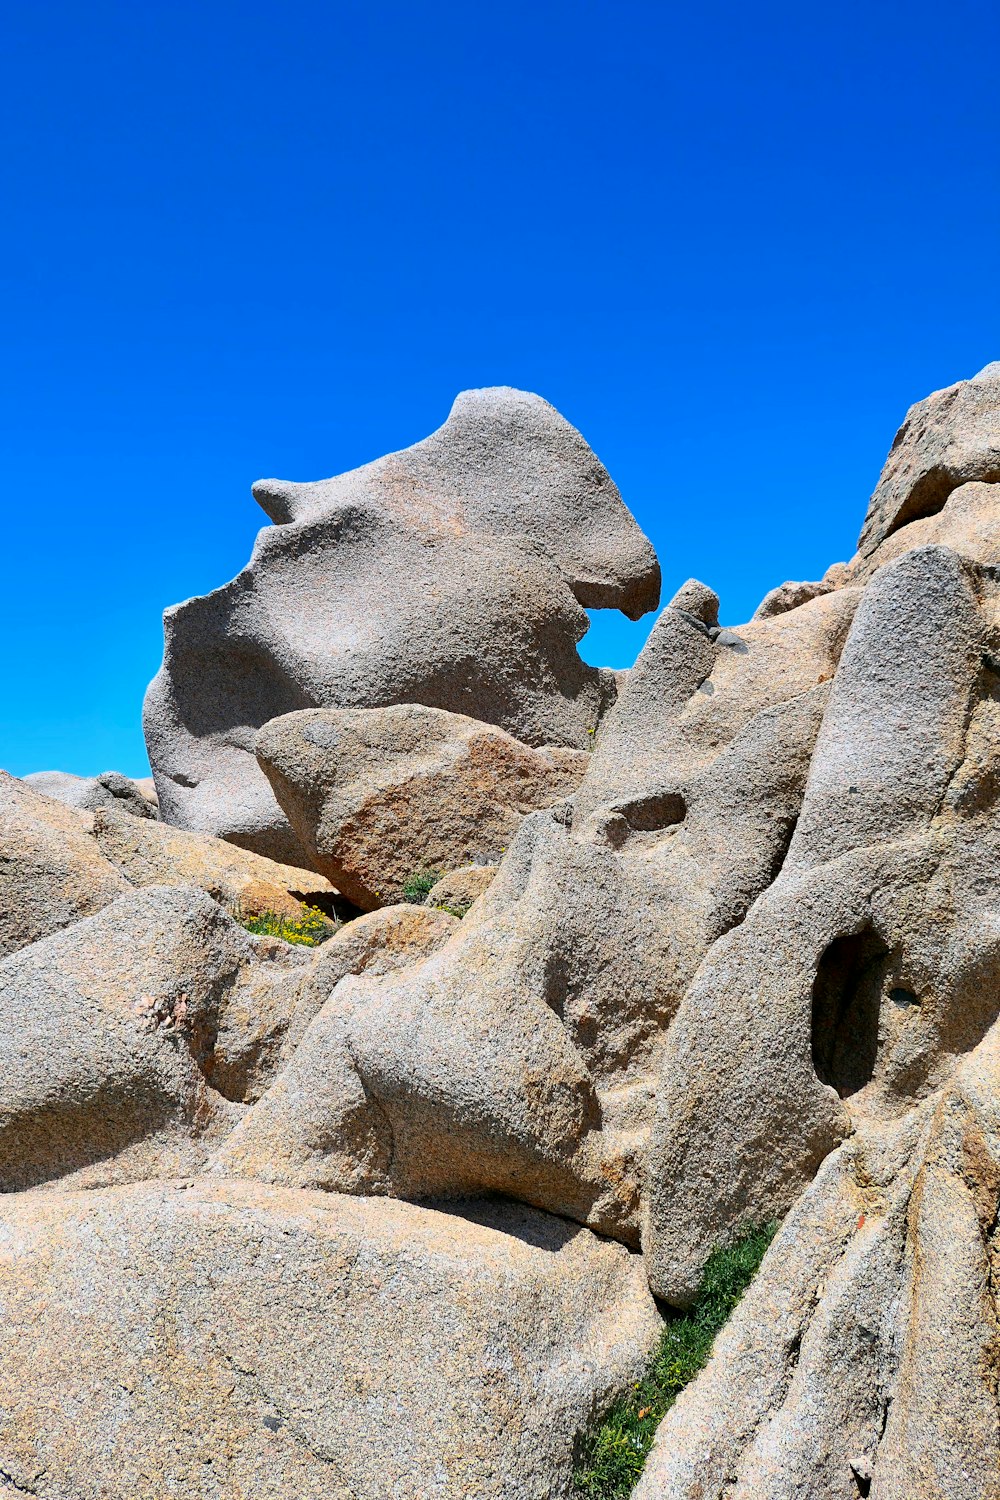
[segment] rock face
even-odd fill
[[[478,858],[495,863],[528,812],[559,802],[575,789],[589,761],[587,752],[555,747],[531,748],[491,725],[441,710],[409,704],[370,710],[309,710],[270,721],[257,736],[257,758],[310,863],[351,900],[366,910],[401,898],[406,880],[420,870],[450,871]]]
[[[206,836],[192,835],[111,807],[89,812],[36,793],[29,784],[0,772],[0,958],[94,913],[132,889],[158,885],[197,885],[228,907],[251,913],[269,910],[292,917],[301,916],[301,903],[332,902],[334,891],[324,876],[278,864]]]
[[[1000,1174],[1000,366],[913,408],[882,471],[857,556],[816,582],[773,589],[748,625],[721,628],[713,590],[691,579],[661,613],[635,666],[614,686],[574,657],[581,604],[645,605],[655,571],[604,470],[551,407],[513,392],[471,393],[427,443],[324,485],[260,487],[275,525],[237,582],[175,614],[149,710],[165,813],[251,843],[289,841],[360,903],[384,901],[417,868],[450,867],[424,905],[388,904],[347,923],[315,953],[249,935],[224,908],[254,900],[297,905],[312,877],[217,839],[108,807],[85,811],[0,780],[0,1483],[53,1500],[144,1496],[569,1497],[576,1441],[638,1374],[660,1327],[649,1290],[680,1309],[690,1304],[711,1251],[768,1220],[784,1220],[756,1281],[661,1428],[635,1500],[999,1500]]]
[[[104,772],[93,778],[86,778],[59,771],[30,773],[24,780],[36,792],[63,802],[70,806],[92,811],[101,808],[111,808],[143,818],[157,818],[157,807],[155,796],[148,795],[144,785],[113,771]]]
[[[952,491],[969,481],[1000,481],[1000,362],[988,365],[974,377],[937,392],[910,408],[894,442],[871,501],[859,543],[860,554],[867,558],[892,533],[911,522],[940,513]]]
[[[571,1225],[520,1207],[468,1204],[462,1218],[398,1203],[369,1203],[331,1195],[198,1182],[166,1183],[8,1200],[0,1207],[0,1262],[5,1334],[0,1351],[0,1449],[4,1478],[19,1491],[94,1500],[159,1500],[164,1495],[283,1496],[293,1500],[381,1500],[387,1496],[435,1495],[444,1500],[554,1500],[572,1495],[573,1445],[595,1407],[638,1375],[660,1322],[635,1257]],[[72,1399],[50,1400],[54,1392],[86,1391],[86,1421]]]
[[[622,503],[614,483],[576,430],[537,396],[502,388],[463,393],[442,429],[414,447],[330,480],[312,484],[261,481],[253,493],[275,525],[260,532],[249,566],[231,584],[166,612],[164,665],[147,693],[143,719],[162,815],[169,823],[218,836],[282,861],[301,864],[304,855],[254,758],[254,733],[272,718],[311,707],[374,708],[413,702],[495,724],[532,747],[548,744],[583,749],[614,694],[614,676],[584,665],[575,648],[587,628],[586,608],[619,608],[635,619],[658,603],[659,570],[653,550]]]

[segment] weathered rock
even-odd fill
[[[972,378],[937,392],[910,408],[892,446],[871,501],[859,542],[859,551],[866,559],[890,534],[909,523],[941,511],[953,489],[970,481],[1000,481],[1000,363],[990,364]]]
[[[227,1030],[227,1007],[232,1000],[237,1014],[248,1009],[240,988],[254,981],[257,1050],[286,1029],[298,992],[280,982],[285,975],[293,979],[309,960],[278,940],[253,939],[201,891],[190,888],[160,888],[123,897],[96,914],[0,962],[0,1193],[74,1175],[84,1185],[194,1169],[240,1113],[207,1082],[230,1061],[217,1038]],[[253,1075],[252,1047],[239,1047],[243,1072]],[[231,1049],[235,1029],[228,1018]]]
[[[770,618],[788,611],[831,591],[833,584],[824,581],[787,581],[768,592],[752,616],[754,620]]]
[[[636,1257],[582,1230],[516,1205],[467,1204],[462,1218],[399,1203],[363,1201],[231,1183],[138,1185],[83,1194],[23,1195],[0,1205],[0,1261],[5,1337],[0,1343],[0,1452],[4,1476],[19,1490],[83,1500],[159,1500],[165,1495],[273,1496],[275,1500],[365,1500],[433,1495],[445,1500],[556,1500],[571,1496],[574,1443],[592,1413],[636,1377],[658,1333],[659,1321]]]
[[[496,874],[496,866],[480,864],[463,867],[450,871],[435,883],[427,895],[425,904],[430,907],[444,908],[465,913],[475,900],[489,888]]]
[[[877,569],[907,552],[923,546],[937,544],[946,546],[968,561],[991,567],[1000,566],[1000,485],[971,482],[952,490],[941,509],[933,514],[910,522],[892,533],[865,559],[857,558],[851,568],[851,582],[866,582]]]
[[[108,807],[143,818],[155,818],[157,814],[155,799],[151,800],[141,785],[118,772],[108,771],[91,778],[80,777],[67,772],[46,771],[27,774],[23,779],[34,791],[78,808],[91,811]]]
[[[666,1028],[702,956],[716,937],[742,918],[783,857],[799,808],[813,742],[858,592],[845,589],[778,618],[719,635],[711,591],[690,583],[661,617],[601,735],[580,788],[570,801],[525,819],[492,884],[445,946],[428,959],[388,976],[345,979],[315,1018],[285,1070],[219,1150],[214,1169],[304,1186],[415,1197],[491,1189],[511,1194],[636,1241],[644,1148],[652,1117],[656,1062]]]
[[[860,1113],[892,1117],[914,1104],[992,1023],[998,1006],[982,988],[996,948],[992,890],[999,845],[990,812],[995,796],[996,751],[983,766],[982,743],[996,728],[995,678],[984,666],[996,587],[946,548],[929,546],[880,569],[866,592],[845,648],[814,756],[799,821],[779,877],[736,929],[716,943],[690,987],[668,1036],[663,1057],[645,1244],[654,1290],[680,1304],[693,1296],[706,1255],[739,1224],[785,1212]]]
[[[143,720],[163,816],[168,822],[217,835],[290,863],[302,863],[302,852],[253,757],[255,731],[274,717],[310,707],[372,708],[410,701],[494,723],[528,744],[583,748],[614,692],[614,675],[585,666],[575,648],[588,626],[585,608],[615,607],[636,618],[658,602],[659,570],[651,547],[624,506],[612,481],[576,430],[539,397],[501,388],[463,393],[442,429],[414,447],[330,480],[302,486],[262,480],[253,493],[276,525],[260,533],[249,565],[231,584],[166,612],[164,666],[148,690]]]
[[[862,1122],[856,1134],[825,1161],[815,1181],[791,1212],[746,1298],[716,1343],[712,1362],[663,1421],[634,1500],[788,1500],[793,1497],[870,1495],[875,1500],[977,1500],[1000,1493],[1000,1435],[996,1399],[995,1230],[1000,1199],[1000,1035],[995,1027],[939,1093],[895,1122]]]
[[[172,884],[197,885],[226,907],[249,916],[269,912],[294,919],[302,916],[302,905],[329,905],[337,893],[327,879],[313,870],[284,865],[206,835],[195,834],[160,823],[137,823],[106,809],[98,809],[93,818],[94,837],[101,852],[135,888]]]
[[[574,790],[589,762],[588,752],[556,747],[531,748],[492,725],[438,709],[408,704],[368,710],[309,710],[270,721],[257,736],[257,758],[311,865],[322,872],[351,900],[366,910],[401,898],[408,877],[425,869],[449,870],[479,856],[498,859],[528,812],[556,803]]]
[[[26,783],[0,771],[0,958],[101,909],[130,888],[120,872],[102,857],[91,834],[92,815],[69,807],[62,802],[36,794]]]

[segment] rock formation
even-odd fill
[[[163,818],[175,825],[220,836],[284,862],[302,864],[305,856],[254,757],[254,733],[273,717],[310,707],[374,708],[414,702],[495,724],[527,744],[584,748],[615,693],[614,675],[584,665],[575,648],[588,627],[586,608],[619,608],[636,619],[658,603],[659,570],[653,549],[629,514],[606,471],[574,428],[539,397],[501,388],[462,393],[442,429],[413,447],[327,481],[306,484],[260,481],[253,495],[275,525],[261,530],[248,567],[230,584],[166,612],[164,665],[147,693],[143,720]]]
[[[779,584],[745,626],[721,627],[713,590],[691,579],[664,608],[634,668],[615,681],[576,658],[583,606],[648,607],[656,566],[609,479],[574,430],[538,399],[507,391],[468,393],[426,443],[322,485],[258,487],[274,523],[238,581],[168,617],[166,665],[146,704],[164,823],[107,805],[74,808],[0,776],[0,1425],[0,1484],[55,1500],[197,1497],[569,1497],[582,1435],[638,1376],[660,1333],[662,1306],[688,1307],[712,1251],[769,1220],[783,1221],[754,1284],[660,1428],[636,1500],[995,1500],[999,1495],[1000,1019],[1000,366],[912,408],[873,495],[858,554],[817,581]],[[245,931],[239,909],[336,899],[331,884],[369,910],[313,951]],[[394,901],[409,870],[442,866],[427,906]],[[330,879],[271,861],[242,845],[294,851]]]
[[[118,772],[108,771],[91,778],[80,777],[66,772],[48,771],[28,774],[23,780],[36,792],[63,802],[70,806],[92,811],[102,808],[111,808],[145,818],[157,818],[157,804],[154,791],[145,783],[134,781]]]

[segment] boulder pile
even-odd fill
[[[1000,1468],[1000,364],[913,407],[893,444],[851,561],[771,590],[747,625],[723,627],[712,588],[692,579],[666,604],[629,673],[590,669],[575,652],[593,607],[640,615],[658,602],[654,552],[581,435],[540,398],[505,389],[464,393],[442,429],[415,447],[316,485],[262,482],[253,491],[272,521],[236,581],[167,612],[164,665],[147,694],[145,720],[158,806],[124,777],[0,779],[0,1490],[59,1500],[549,1499],[580,1494],[580,1451],[605,1410],[638,1382],[673,1311],[691,1307],[712,1253],[769,1222],[780,1226],[758,1274],[699,1373],[661,1421],[636,1500],[997,1500]],[[280,933],[307,906],[336,917],[322,946],[289,946]]]

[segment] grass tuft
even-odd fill
[[[402,891],[405,901],[415,904],[422,904],[433,887],[442,877],[442,871],[423,869],[415,872],[409,876],[402,886]]]
[[[715,1339],[752,1280],[775,1233],[776,1224],[756,1228],[732,1246],[715,1250],[706,1264],[696,1301],[688,1313],[673,1315],[661,1335],[660,1343],[644,1378],[610,1408],[597,1428],[585,1438],[574,1478],[576,1491],[595,1500],[627,1500],[640,1476],[659,1423],[680,1392],[705,1365]]]
[[[289,943],[305,946],[318,946],[336,930],[336,926],[320,909],[302,904],[302,917],[297,919],[286,917],[272,911],[251,914],[241,911],[234,912],[235,919],[251,934],[273,936],[280,938]]]

